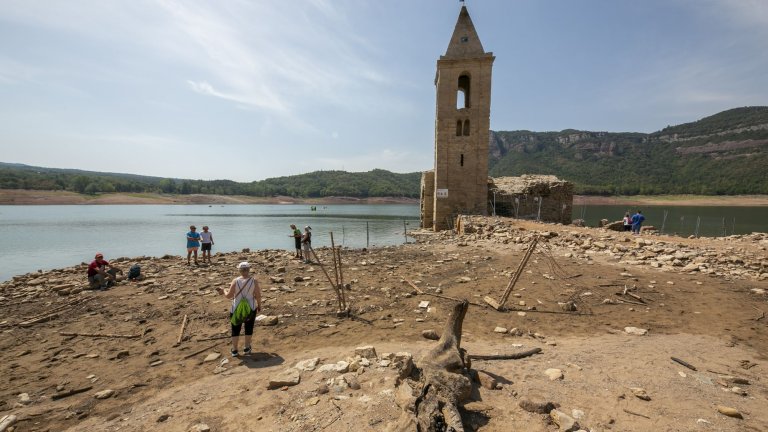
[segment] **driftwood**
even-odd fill
[[[478,355],[472,354],[467,356],[472,360],[512,360],[525,358],[533,355],[538,353],[542,351],[542,349],[537,347],[529,350],[515,353],[511,354],[501,355]]]
[[[641,417],[648,419],[650,419],[650,417],[640,413],[635,412],[625,409],[623,409],[624,412],[629,414]]]
[[[132,335],[128,334],[108,334],[88,333],[66,332],[59,332],[60,335],[65,336],[78,336],[83,337],[106,338],[139,338],[143,335],[137,334]]]
[[[671,360],[675,361],[675,362],[680,364],[694,371],[697,371],[697,368],[690,364],[680,359],[675,357],[671,357]]]
[[[444,299],[449,300],[456,302],[460,302],[465,301],[472,305],[478,306],[483,308],[488,307],[484,304],[474,302],[464,299],[460,299],[439,294],[435,293],[426,292],[422,290],[412,282],[406,278],[402,277],[403,281],[404,281],[421,295],[426,295]]]
[[[472,390],[472,384],[468,372],[470,361],[465,351],[461,347],[462,323],[468,309],[468,302],[464,301],[456,304],[450,314],[441,337],[436,346],[420,359],[411,376],[418,378],[413,384],[417,394],[411,391],[409,402],[405,403],[404,412],[396,424],[389,425],[388,431],[450,432],[464,432],[459,406],[469,398]],[[410,379],[399,383],[407,390],[412,388]],[[402,392],[403,388],[397,390]]]
[[[52,400],[57,400],[61,399],[78,394],[91,390],[94,387],[90,386],[86,386],[86,387],[75,389],[69,390],[64,392],[53,394],[51,397]]]
[[[522,273],[527,263],[531,257],[539,241],[539,237],[537,234],[533,239],[520,262],[517,268],[504,291],[501,298],[498,302],[494,299],[488,296],[484,297],[485,302],[498,311],[503,310],[505,304],[514,287]]]
[[[222,339],[228,338],[231,336],[227,334],[219,334],[221,335],[216,335],[208,337],[197,339],[196,342],[208,341]]]
[[[18,324],[19,326],[24,327],[28,327],[35,324],[47,321],[59,315],[65,309],[78,303],[85,301],[90,300],[90,297],[85,297],[83,298],[79,298],[48,310],[42,314],[37,315],[26,319]]]
[[[219,342],[207,347],[199,350],[185,356],[183,359],[186,360],[190,358],[198,355],[204,352],[212,349],[222,343],[220,342]]]

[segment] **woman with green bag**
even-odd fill
[[[237,267],[241,275],[234,279],[226,292],[221,288],[216,289],[219,294],[223,294],[227,298],[232,299],[232,305],[230,311],[230,316],[232,343],[231,356],[238,357],[239,338],[241,330],[243,324],[245,324],[245,346],[243,352],[245,354],[251,354],[251,343],[256,314],[261,310],[261,293],[259,283],[250,274],[250,266],[248,262],[241,262]]]

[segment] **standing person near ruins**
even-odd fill
[[[214,242],[212,234],[209,230],[209,226],[203,226],[203,232],[199,233],[201,241],[202,260],[205,263],[211,264],[211,252],[212,246]]]
[[[230,309],[231,339],[232,346],[231,353],[232,357],[237,357],[239,354],[239,338],[243,324],[245,324],[245,345],[243,351],[244,354],[250,354],[252,350],[251,343],[255,321],[256,314],[261,310],[262,304],[260,285],[256,279],[250,275],[250,264],[247,262],[242,262],[236,266],[241,276],[233,279],[226,293],[223,288],[216,288],[217,292],[232,300],[232,304]],[[239,304],[242,300],[246,301],[250,307],[251,311],[243,321],[236,324],[232,323],[232,318],[238,308]]]
[[[624,231],[630,231],[632,227],[632,219],[629,212],[626,212],[623,219],[623,225]]]
[[[311,257],[310,253],[311,247],[311,239],[312,235],[310,226],[305,226],[303,235],[301,239],[301,242],[303,246],[304,252],[304,264],[311,264]]]
[[[194,259],[195,265],[199,265],[198,258],[198,249],[200,246],[200,234],[196,232],[196,228],[193,224],[190,228],[190,232],[186,233],[187,243],[187,264],[190,265],[190,257],[194,252]]]
[[[116,282],[116,274],[121,271],[116,268],[107,261],[105,261],[102,252],[97,252],[94,260],[89,265],[87,269],[87,275],[90,289],[105,289]],[[109,270],[105,269],[109,266]]]
[[[296,253],[295,258],[302,259],[302,251],[301,253],[302,245],[302,235],[301,230],[297,228],[295,224],[291,224],[290,227],[292,230],[292,234],[288,236],[295,238],[294,239],[295,243],[295,247]]]
[[[632,232],[635,234],[639,235],[642,227],[642,224],[645,219],[645,218],[640,210],[639,211],[638,209],[636,214],[632,216]]]

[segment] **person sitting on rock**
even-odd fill
[[[108,261],[104,260],[103,254],[99,252],[95,255],[95,259],[88,265],[87,274],[90,289],[105,289],[115,283],[117,273],[121,272],[120,270],[111,265]],[[109,270],[105,269],[109,266]]]

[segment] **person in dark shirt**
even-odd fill
[[[120,271],[111,265],[108,261],[104,260],[103,254],[99,252],[95,255],[95,259],[88,265],[87,274],[90,289],[105,289],[116,281],[116,274]]]
[[[645,220],[645,218],[640,210],[639,211],[638,209],[636,214],[632,216],[632,230],[633,234],[639,235],[641,230],[643,221]]]
[[[302,235],[301,230],[297,228],[295,224],[291,224],[290,227],[292,229],[292,233],[290,236],[294,238],[295,243],[295,247],[296,253],[295,258],[302,259]]]

